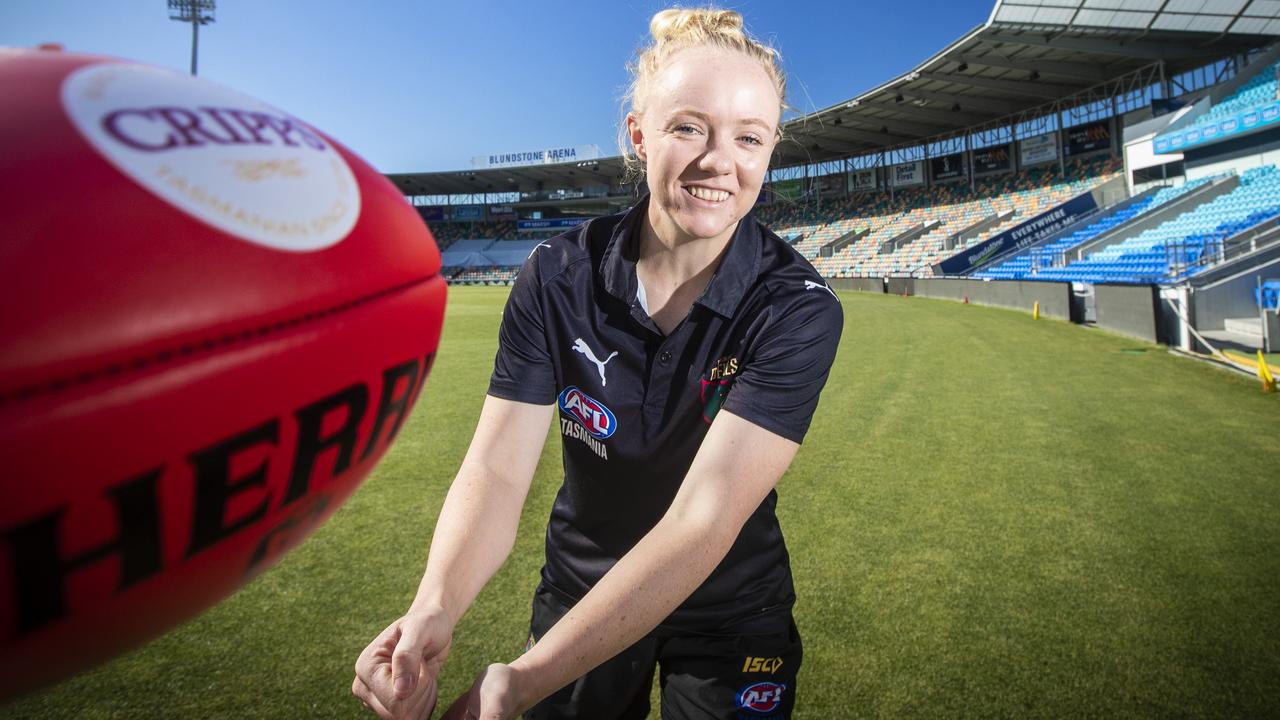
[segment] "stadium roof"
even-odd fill
[[[418,173],[387,174],[388,178],[406,195],[433,195],[482,193],[527,192],[598,185],[614,186],[619,185],[624,174],[624,167],[620,155],[596,160],[566,163],[529,165],[504,168]]]
[[[1280,0],[998,0],[988,20],[913,69],[851,99],[784,124],[784,140],[775,151],[773,167],[787,167],[871,153],[998,122],[1035,107],[1060,101],[1162,62],[1162,75],[1167,78],[1275,42],[1280,33]],[[448,172],[392,174],[387,176],[407,195],[492,193],[619,184],[624,172],[621,158],[616,156],[595,161]]]

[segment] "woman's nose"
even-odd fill
[[[713,133],[708,136],[704,152],[698,163],[700,169],[718,174],[727,174],[732,171],[733,161],[730,152],[729,142],[723,134]]]

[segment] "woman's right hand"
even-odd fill
[[[510,553],[515,541],[520,516],[552,418],[553,406],[529,404],[487,396],[470,447],[440,511],[430,548],[426,569],[410,611],[382,632],[359,656],[351,691],[380,717],[389,720],[426,720],[436,704],[437,676],[447,657],[455,624]]]
[[[412,610],[389,626],[365,648],[356,661],[352,693],[383,720],[427,720],[434,709],[437,698],[437,677],[450,649],[454,622],[442,608],[432,608],[423,610]]]

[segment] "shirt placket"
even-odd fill
[[[681,355],[690,331],[690,323],[686,320],[670,336],[661,337],[650,359],[648,380],[646,384],[643,406],[643,421],[649,434],[661,428],[664,423],[664,415]]]

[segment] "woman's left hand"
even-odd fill
[[[458,698],[450,707],[441,720],[513,720],[522,709],[519,705],[519,675],[511,666],[499,663],[491,665],[480,674],[470,690]]]

